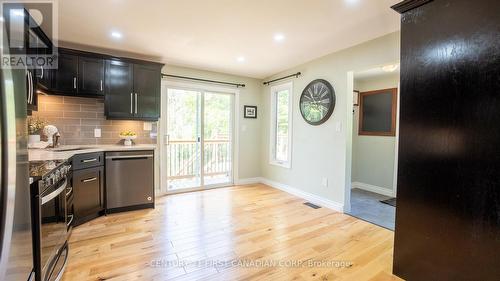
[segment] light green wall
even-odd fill
[[[239,147],[237,148],[239,153],[238,169],[239,174],[238,178],[241,179],[260,177],[261,173],[260,167],[261,145],[261,125],[263,122],[263,118],[261,114],[262,109],[261,105],[262,85],[261,80],[251,78],[213,72],[171,65],[167,65],[162,68],[162,73],[201,78],[212,80],[243,83],[247,86],[244,88],[239,88],[240,105],[238,110],[240,111],[239,126]],[[258,119],[243,119],[243,105],[254,105],[258,106]],[[170,81],[181,81],[186,82],[186,80],[167,78]]]
[[[385,188],[392,191],[393,187],[395,152],[396,138],[389,136],[363,136],[358,135],[359,115],[359,107],[354,107],[355,113],[353,117],[352,167],[352,182],[358,182]],[[391,88],[397,88],[399,81],[399,74],[360,80],[355,79],[354,84],[354,89],[363,92]]]
[[[346,199],[346,190],[348,185],[346,179],[348,174],[350,178],[351,164],[349,160],[351,154],[350,143],[352,132],[352,109],[349,109],[349,103],[352,103],[352,79],[348,82],[348,71],[359,71],[393,62],[399,61],[400,33],[396,32],[320,58],[269,77],[271,79],[300,71],[303,75],[297,79],[291,79],[294,87],[292,117],[293,121],[292,152],[292,167],[288,169],[269,164],[270,87],[263,87],[261,114],[262,119],[261,144],[262,149],[261,162],[261,172],[262,176],[272,181],[280,183],[343,205]],[[333,86],[336,92],[336,107],[330,119],[320,126],[312,126],[307,124],[300,115],[298,104],[301,92],[308,83],[319,78],[328,80]],[[323,177],[328,179],[328,186],[324,187],[321,183]],[[341,128],[340,132],[336,131],[337,125]]]

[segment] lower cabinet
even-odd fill
[[[103,214],[105,205],[104,198],[104,166],[94,167],[73,171],[74,212],[75,220],[74,225],[76,226],[86,222]]]
[[[74,155],[71,160],[72,170],[70,191],[67,191],[67,197],[72,199],[72,203],[68,203],[68,212],[74,216],[72,226],[77,226],[103,215],[110,213],[148,208],[154,208],[154,151],[150,150],[143,151],[131,151],[101,152],[86,153]]]

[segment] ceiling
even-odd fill
[[[349,47],[378,37],[399,30],[399,15],[389,8],[401,0],[200,0],[59,0],[59,40],[63,46],[64,42],[116,50],[152,57],[159,61],[166,63],[257,78],[264,78],[276,73],[335,51]],[[281,34],[285,37],[280,43],[273,38],[277,34]],[[123,36],[117,39],[111,36],[111,32],[118,32]]]
[[[368,80],[376,78],[381,78],[390,77],[395,75],[399,75],[400,71],[399,63],[397,62],[393,62],[395,63],[380,66],[360,71],[354,73],[354,79],[357,80]],[[393,69],[389,70],[384,70],[385,66],[390,67],[388,68],[394,67]]]

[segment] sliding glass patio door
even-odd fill
[[[167,191],[173,191],[201,187],[201,110],[200,105],[202,92],[177,89],[168,89],[167,100],[167,128],[166,143],[167,163],[166,167],[167,171]]]
[[[167,119],[166,138],[165,142],[166,148],[166,163],[165,168],[167,184],[167,193],[172,193],[233,184],[233,147],[232,143],[233,137],[233,95],[231,94],[176,88],[167,88]]]
[[[203,183],[208,186],[228,183],[232,183],[232,160],[233,156],[232,143],[232,95],[216,93],[204,92],[203,120],[204,130],[202,141],[203,141]]]

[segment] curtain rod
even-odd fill
[[[212,83],[228,85],[235,86],[238,88],[240,87],[244,87],[247,85],[239,83],[235,83],[219,81],[204,79],[191,77],[174,75],[161,73],[161,76],[164,77],[170,77],[174,78],[191,80],[196,81]]]
[[[279,78],[269,81],[263,82],[264,85],[269,85],[271,83],[282,80],[293,77],[298,78],[301,74],[301,72],[296,72],[298,73],[293,74],[283,77]]]

